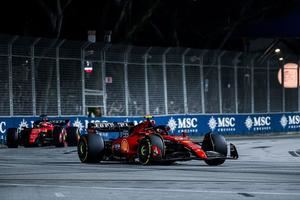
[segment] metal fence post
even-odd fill
[[[202,113],[205,113],[206,112],[205,105],[205,100],[204,85],[204,72],[203,67],[204,63],[203,59],[205,54],[206,54],[207,50],[204,50],[200,56],[199,64],[200,66],[200,77],[201,93],[201,103]]]
[[[225,51],[222,51],[218,57],[218,86],[219,102],[219,113],[223,113],[223,104],[222,89],[222,79],[221,64],[221,58],[225,53]]]
[[[61,111],[61,99],[60,82],[60,54],[59,56],[60,52],[59,53],[60,48],[65,41],[66,40],[62,40],[56,47],[56,75],[57,91],[57,102],[58,116],[61,116],[62,112]]]
[[[13,43],[17,40],[18,36],[14,36],[10,42],[9,41],[8,48],[8,59],[9,75],[9,98],[10,112],[10,116],[13,116],[14,111],[13,108],[13,82],[12,77],[13,79],[12,74],[12,47]]]
[[[234,95],[235,99],[235,112],[237,115],[238,111],[238,80],[237,82],[238,76],[238,71],[237,66],[235,63],[234,70],[234,86],[235,84],[234,88],[235,96]]]
[[[35,76],[35,48],[34,46],[39,42],[40,38],[37,38],[33,43],[31,46],[31,72],[32,88],[32,107],[33,111],[32,109],[33,116],[36,116],[36,93]]]
[[[300,111],[300,69],[299,68],[300,60],[298,60],[298,64],[297,73],[298,77],[297,81],[298,79],[298,85],[297,83],[298,87],[298,111]]]
[[[270,62],[268,59],[267,64],[267,111],[269,114],[270,110]]]
[[[282,71],[281,75],[282,79],[282,112],[285,112],[286,108],[285,110],[285,95],[286,97],[285,92],[285,86],[284,88],[285,84],[285,67],[283,62],[282,67]]]
[[[149,91],[148,76],[148,66],[147,62],[148,56],[149,53],[152,48],[153,47],[151,47],[147,49],[145,54],[144,55],[144,66],[145,82],[145,100],[146,110],[146,114],[150,114],[149,99]]]
[[[83,44],[81,48],[81,77],[82,81],[81,79],[82,85],[82,115],[86,115],[85,94],[85,73],[84,69],[85,61],[85,50],[91,43],[89,42],[87,42]]]
[[[254,62],[255,58],[254,56],[251,60],[251,67],[250,65],[251,69],[251,76],[250,74],[251,78],[250,76],[251,84],[250,82],[251,86],[251,113],[254,113],[254,108],[255,104],[254,99]]]
[[[188,48],[183,52],[182,57],[182,74],[183,86],[183,90],[184,106],[184,113],[187,114],[188,112],[187,94],[186,81],[186,75],[185,60],[185,56],[188,52],[191,49],[189,48]]]
[[[166,55],[170,50],[171,48],[170,47],[168,48],[163,52],[162,59],[163,75],[164,91],[164,95],[165,111],[166,116],[168,113],[168,102],[167,87],[167,80],[166,65]]]
[[[236,115],[238,112],[238,70],[237,63],[238,59],[242,54],[243,53],[238,53],[238,55],[233,59],[235,60],[234,67],[234,83],[235,87],[234,85],[235,99],[235,111]]]
[[[129,114],[129,96],[128,79],[128,55],[130,51],[133,48],[130,46],[128,46],[125,52],[124,57],[124,75],[125,97],[125,104],[126,116],[130,115]]]
[[[102,77],[103,93],[103,110],[104,108],[103,112],[104,116],[107,116],[107,101],[106,84],[105,78],[106,76],[106,64],[105,60],[106,54],[105,55],[106,48],[103,48],[102,52],[101,50],[102,60],[101,65]]]

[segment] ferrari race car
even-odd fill
[[[224,137],[218,134],[212,133],[206,133],[202,142],[193,142],[185,132],[181,136],[169,135],[169,127],[163,125],[161,126],[155,126],[152,120],[148,119],[136,125],[130,122],[118,122],[110,123],[106,122],[90,123],[86,134],[81,135],[77,148],[80,161],[84,163],[96,163],[105,160],[113,160],[138,162],[144,165],[156,163],[162,163],[170,164],[176,161],[203,160],[209,165],[220,165],[224,163],[226,159],[238,159],[238,153],[236,147],[232,144],[228,145]],[[106,133],[110,134],[110,132],[119,132],[119,136],[115,139],[105,140],[102,134]],[[227,157],[228,149],[230,149],[230,155]]]
[[[21,127],[21,129],[13,128],[7,128],[7,144],[8,148],[16,148],[20,145],[27,147],[34,146],[55,145],[56,147],[73,146],[77,146],[80,137],[80,133],[78,127],[70,127],[70,120],[49,120],[45,117],[40,120],[35,121],[32,128]]]

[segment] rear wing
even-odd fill
[[[132,122],[95,122],[93,123],[88,123],[88,128],[94,129],[98,131],[105,132],[120,132],[127,131],[134,126],[134,123]]]
[[[67,124],[71,121],[68,119],[64,120],[49,120],[50,123],[54,125],[60,126],[69,125]]]
[[[68,119],[64,120],[39,120],[35,121],[33,125],[36,126],[40,124],[41,123],[47,122],[54,125],[58,126],[62,126],[69,125],[67,124],[71,121]]]

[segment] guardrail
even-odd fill
[[[201,136],[210,131],[217,132],[226,135],[248,135],[269,133],[276,132],[295,132],[300,131],[300,112],[295,113],[286,113],[264,114],[238,114],[220,115],[216,114],[198,115],[180,115],[160,116],[156,116],[152,119],[156,121],[156,125],[163,125],[165,124],[169,126],[173,134],[180,134],[184,131],[189,133],[190,136]],[[93,118],[81,116],[73,116],[71,117],[67,117],[53,118],[49,117],[49,119],[70,119],[72,127],[73,126],[79,127],[82,134],[85,130],[89,122],[98,121],[116,122],[131,121],[138,123],[145,119],[142,117],[109,117]],[[0,120],[0,143],[5,143],[6,137],[6,130],[11,127],[23,127],[21,126],[31,127],[36,119],[40,119],[37,117],[14,117],[8,118],[2,117]]]

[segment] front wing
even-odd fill
[[[165,156],[167,157],[163,160],[166,161],[180,161],[197,160],[204,160],[221,159],[231,159],[235,160],[239,158],[239,156],[236,148],[234,144],[230,143],[229,147],[230,149],[230,154],[227,156],[225,156],[215,151],[206,151],[207,158],[205,159],[199,157],[192,154],[188,155],[188,156],[184,153],[180,154],[179,152],[177,155],[169,156]]]

